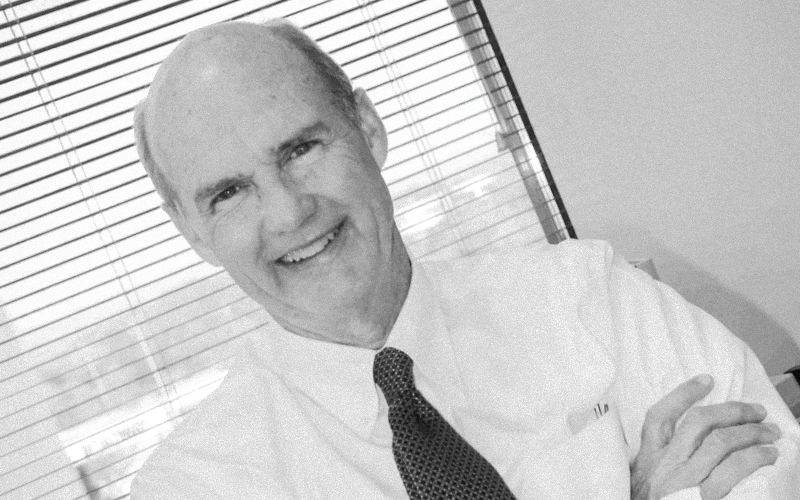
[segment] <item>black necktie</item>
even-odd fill
[[[376,383],[382,390],[389,406],[389,421],[393,436],[392,447],[396,463],[407,492],[412,500],[451,499],[455,500],[490,499],[515,499],[503,480],[491,464],[487,461],[452,428],[415,387],[412,369],[413,363],[410,357],[398,349],[386,347],[376,355],[373,368],[373,376]]]

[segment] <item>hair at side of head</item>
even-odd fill
[[[162,199],[165,208],[176,212],[180,206],[180,201],[176,191],[163,172],[155,162],[149,146],[145,122],[145,112],[147,105],[147,99],[143,99],[135,108],[133,129],[137,151],[140,160],[152,182],[157,192]]]
[[[263,26],[269,29],[272,34],[287,42],[304,54],[322,80],[334,99],[333,103],[353,126],[357,126],[359,121],[357,106],[351,81],[339,64],[299,27],[290,21],[282,18],[277,18],[264,22]]]

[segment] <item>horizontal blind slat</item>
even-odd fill
[[[89,0],[72,0],[70,1],[61,3],[57,5],[44,10],[31,13],[18,18],[13,21],[5,22],[7,23],[0,24],[0,30],[7,28],[14,24],[19,24],[59,10],[64,10],[78,4],[85,2]]]

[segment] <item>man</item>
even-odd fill
[[[352,90],[342,71],[301,32],[283,20],[265,24],[229,23],[192,32],[162,65],[135,119],[139,153],[175,224],[203,259],[226,269],[241,288],[266,309],[278,326],[262,334],[221,385],[157,450],[136,479],[133,498],[477,498],[454,488],[489,481],[514,498],[704,499],[731,498],[800,499],[797,472],[800,429],[771,386],[752,352],[710,317],[685,302],[671,290],[627,266],[599,242],[574,242],[439,263],[411,263],[394,222],[390,194],[379,173],[389,150],[383,123],[363,90]],[[415,403],[424,406],[426,415],[398,423],[399,405],[376,360],[402,352],[411,357]],[[450,455],[422,440],[440,430],[457,452]],[[466,455],[480,474],[461,474],[447,469]],[[410,441],[426,450],[417,454],[402,452]],[[452,478],[431,485],[428,476]],[[407,432],[404,424],[430,427]],[[441,454],[434,466],[428,454]]]

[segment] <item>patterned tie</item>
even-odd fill
[[[401,477],[411,500],[450,499],[454,500],[491,499],[515,499],[503,480],[491,464],[487,461],[454,430],[415,387],[412,369],[413,363],[410,357],[398,349],[386,347],[376,355],[373,368],[373,376],[376,383],[382,390],[389,406],[389,421],[393,436],[392,448]]]

